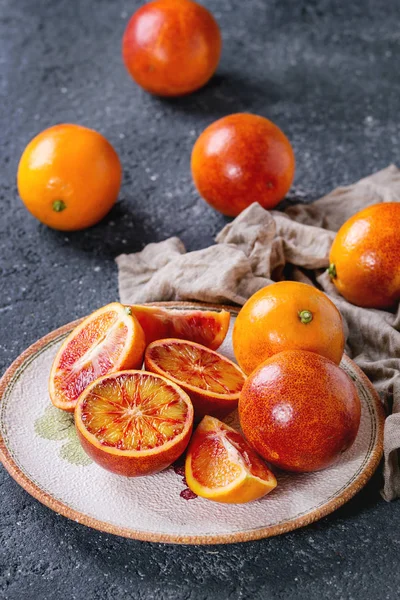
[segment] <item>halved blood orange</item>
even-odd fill
[[[128,370],[101,377],[86,388],[79,399],[75,411],[75,423],[79,439],[85,451],[102,467],[117,474],[132,477],[155,473],[164,469],[174,462],[185,450],[189,441],[193,424],[193,407],[187,394],[172,382],[150,372]]]
[[[131,311],[119,303],[115,302],[101,308],[82,321],[71,333],[63,343],[56,356],[51,369],[49,384],[49,392],[52,403],[58,408],[72,412],[80,395],[89,384],[102,375],[124,369],[134,369],[141,368],[145,346],[145,339],[143,331],[138,321]]]
[[[134,305],[129,306],[144,330],[147,344],[159,339],[170,338],[183,339],[196,342],[214,350],[220,346],[225,338],[229,327],[230,317],[230,313],[224,310],[220,311],[186,310],[168,309],[161,307],[151,306]]]
[[[185,476],[189,488],[197,495],[217,502],[228,503],[243,503],[255,500],[267,494],[275,488],[277,484],[275,476],[239,433],[227,425],[212,417],[205,416],[194,433],[188,449],[185,466]]]
[[[161,375],[175,382],[188,393],[193,403],[196,420],[200,420],[206,413],[213,416],[224,417],[237,407],[240,392],[246,379],[240,368],[227,358],[197,343],[172,338],[153,342],[147,348],[145,354],[145,365],[147,370]]]

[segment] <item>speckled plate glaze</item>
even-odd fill
[[[269,495],[258,501],[245,505],[222,505],[196,497],[186,488],[181,465],[176,465],[156,475],[137,479],[129,479],[111,474],[94,464],[83,452],[77,440],[72,417],[52,407],[48,396],[47,383],[51,365],[60,343],[78,322],[74,322],[55,330],[28,348],[11,366],[0,381],[0,459],[13,478],[33,496],[56,512],[85,525],[117,535],[148,541],[190,544],[209,544],[247,541],[276,535],[304,526],[321,518],[345,503],[362,488],[378,466],[382,453],[384,415],[378,396],[367,378],[349,358],[344,357],[341,366],[357,384],[362,406],[361,424],[356,441],[335,466],[321,472],[309,474],[278,473],[278,487]],[[231,332],[237,309],[228,307],[232,314],[231,328],[220,352],[233,359]],[[209,310],[210,306],[185,303],[163,303],[178,309],[193,307]]]

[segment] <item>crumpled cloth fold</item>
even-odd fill
[[[326,272],[330,247],[338,229],[350,216],[368,206],[380,202],[400,202],[400,170],[392,165],[349,186],[338,188],[322,198],[310,204],[298,204],[287,208],[285,212],[267,211],[257,204],[252,204],[234,220],[223,228],[216,238],[216,244],[204,249],[187,253],[181,241],[176,237],[148,245],[139,253],[117,256],[119,275],[119,290],[121,302],[128,304],[172,300],[195,300],[214,303],[233,303],[241,305],[260,288],[282,279],[291,279],[317,285],[325,291],[342,313],[347,335],[346,351],[368,376],[375,386],[387,411],[384,434],[384,487],[381,494],[388,501],[400,496],[400,473],[398,452],[400,447],[400,308],[393,312],[355,307],[339,295]]]

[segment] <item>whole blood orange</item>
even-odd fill
[[[130,305],[132,312],[136,317],[144,330],[147,344],[159,339],[168,338],[184,339],[196,342],[214,350],[220,346],[225,338],[229,327],[230,319],[230,313],[224,310],[218,311],[195,310],[191,309],[185,310],[170,309],[154,306]]]
[[[132,371],[128,370],[101,377],[90,385],[80,397],[75,410],[75,423],[79,439],[84,449],[90,457],[102,467],[117,474],[132,477],[157,473],[172,464],[185,450],[191,435],[193,423],[193,408],[188,395],[176,385],[157,375],[143,371]]]
[[[130,19],[124,34],[122,45],[122,53],[126,68],[132,77],[139,85],[150,93],[162,96],[178,96],[190,93],[203,86],[214,74],[220,58],[222,42],[219,28],[212,14],[204,7],[191,0],[154,0],[139,8]]]
[[[369,207],[354,215],[341,227],[336,236],[331,249],[329,273],[337,289],[348,301],[361,307],[374,308],[389,308],[395,306],[400,299],[400,203],[381,203]]]
[[[64,341],[55,358],[51,370],[49,382],[49,392],[52,403],[58,408],[72,412],[80,395],[91,382],[103,375],[123,369],[141,367],[145,345],[145,339],[143,331],[139,323],[129,310],[118,303],[112,303],[97,310],[79,324]]]
[[[222,213],[229,216],[236,216],[253,202],[257,202],[266,209],[274,208],[285,196],[293,181],[295,169],[295,158],[291,144],[280,128],[266,118],[252,114],[240,113],[227,116],[213,123],[202,132],[194,146],[191,159],[191,168],[194,182],[200,194],[209,204]]]
[[[148,371],[157,373],[173,381],[188,393],[193,403],[196,421],[207,415],[222,417],[226,416],[236,408],[245,377],[240,368],[227,358],[197,343],[175,339],[166,339],[153,342],[146,348],[145,357],[145,366]]]
[[[267,494],[275,488],[277,484],[276,478],[264,462],[260,459],[249,445],[239,433],[219,420],[209,416],[205,416],[193,435],[187,453],[185,467],[185,476],[189,488],[197,495],[217,502],[228,503],[243,503],[255,500]]]
[[[283,469],[301,472],[323,469],[333,463],[339,455],[351,446],[357,435],[360,419],[360,402],[355,385],[345,372],[331,361],[323,356],[308,351],[294,350],[275,355],[266,361],[250,375],[243,388],[239,402],[239,415],[241,427],[247,440],[264,459]]]
[[[233,346],[236,359],[243,370],[248,374],[270,356],[285,350],[300,349],[311,351],[323,355],[339,364],[342,358],[345,342],[342,318],[337,308],[325,294],[312,286],[292,281],[286,281],[273,284],[258,291],[245,303],[236,319],[233,331]]]
[[[19,163],[17,178],[19,194],[27,209],[39,220],[50,227],[61,230],[79,230],[93,225],[102,219],[109,211],[116,201],[121,184],[122,170],[118,155],[110,143],[99,133],[93,130],[73,124],[60,124],[43,131],[26,146]]]

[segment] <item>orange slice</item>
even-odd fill
[[[75,411],[75,423],[79,439],[84,449],[90,457],[102,467],[117,474],[132,477],[156,473],[166,468],[185,451],[191,435],[193,422],[193,407],[187,394],[174,383],[154,374],[143,371],[123,371],[101,377],[86,388],[79,398]]]
[[[234,410],[237,406],[240,392],[246,378],[240,368],[227,358],[197,343],[175,339],[166,339],[153,342],[147,348],[145,354],[145,361],[146,369],[166,377],[176,383],[187,392],[193,402],[196,420],[200,420],[206,414],[221,417],[225,416]]]
[[[63,343],[57,354],[52,366],[49,383],[49,392],[52,403],[58,408],[72,412],[80,395],[89,384],[100,376],[123,369],[140,368],[142,364],[145,341],[144,333],[137,319],[132,315],[130,310],[118,303],[112,303],[101,308],[82,321],[71,333]]]
[[[139,321],[145,333],[147,344],[159,339],[170,338],[183,339],[196,342],[214,350],[220,346],[225,338],[228,331],[230,320],[230,313],[224,310],[220,311],[186,310],[169,309],[152,306],[132,305],[130,307],[133,313]]]
[[[272,491],[278,485],[275,476],[266,465],[256,454],[242,436],[235,430],[213,417],[205,416],[194,433],[188,449],[185,466],[185,476],[189,489],[199,496],[221,503],[244,503],[258,499]]]

